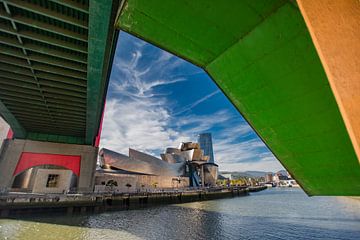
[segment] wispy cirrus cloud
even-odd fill
[[[113,68],[105,112],[101,143],[101,147],[106,147],[126,154],[129,147],[137,149],[157,156],[169,146],[178,146],[179,142],[186,141],[195,141],[197,134],[204,132],[212,132],[216,160],[222,170],[255,170],[276,171],[283,168],[256,135],[251,128],[229,104],[225,107],[218,106],[212,110],[215,105],[221,105],[216,101],[227,101],[219,89],[213,87],[200,91],[212,82],[203,71],[176,57],[126,34],[122,33],[116,55]],[[121,49],[121,44],[125,45],[128,49]]]
[[[180,110],[172,114],[174,116],[184,113],[188,112],[189,111],[198,105],[204,102],[213,96],[221,92],[219,91],[221,90],[216,90],[192,103],[184,107]]]

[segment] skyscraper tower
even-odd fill
[[[198,135],[198,143],[200,144],[200,148],[204,150],[204,155],[209,156],[209,163],[214,163],[214,156],[213,151],[212,138],[211,133],[202,133]]]

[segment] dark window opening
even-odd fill
[[[53,188],[57,187],[59,178],[59,175],[57,174],[49,174],[48,177],[46,185],[47,188]]]

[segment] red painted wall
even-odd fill
[[[30,168],[35,166],[46,165],[52,165],[61,166],[70,170],[72,170],[75,175],[79,176],[80,174],[80,168],[81,156],[71,155],[49,154],[39,153],[23,152],[21,155],[20,159],[14,172],[13,175],[14,176]]]
[[[7,135],[7,139],[12,139],[13,137],[13,132],[11,128],[9,128]]]
[[[104,106],[100,122],[100,124],[97,136],[96,137],[94,146],[97,147],[99,147],[100,143],[101,134],[102,130],[103,121],[105,110],[106,104],[106,100],[104,103]]]

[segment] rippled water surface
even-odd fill
[[[348,198],[330,197],[307,197],[300,189],[272,189],[252,194],[251,196],[192,203],[156,207],[140,210],[110,212],[94,215],[83,215],[69,217],[61,216],[33,216],[20,220],[0,219],[0,239],[34,239],[38,240],[47,239],[82,239],[86,240],[99,239],[360,239],[360,200]]]

